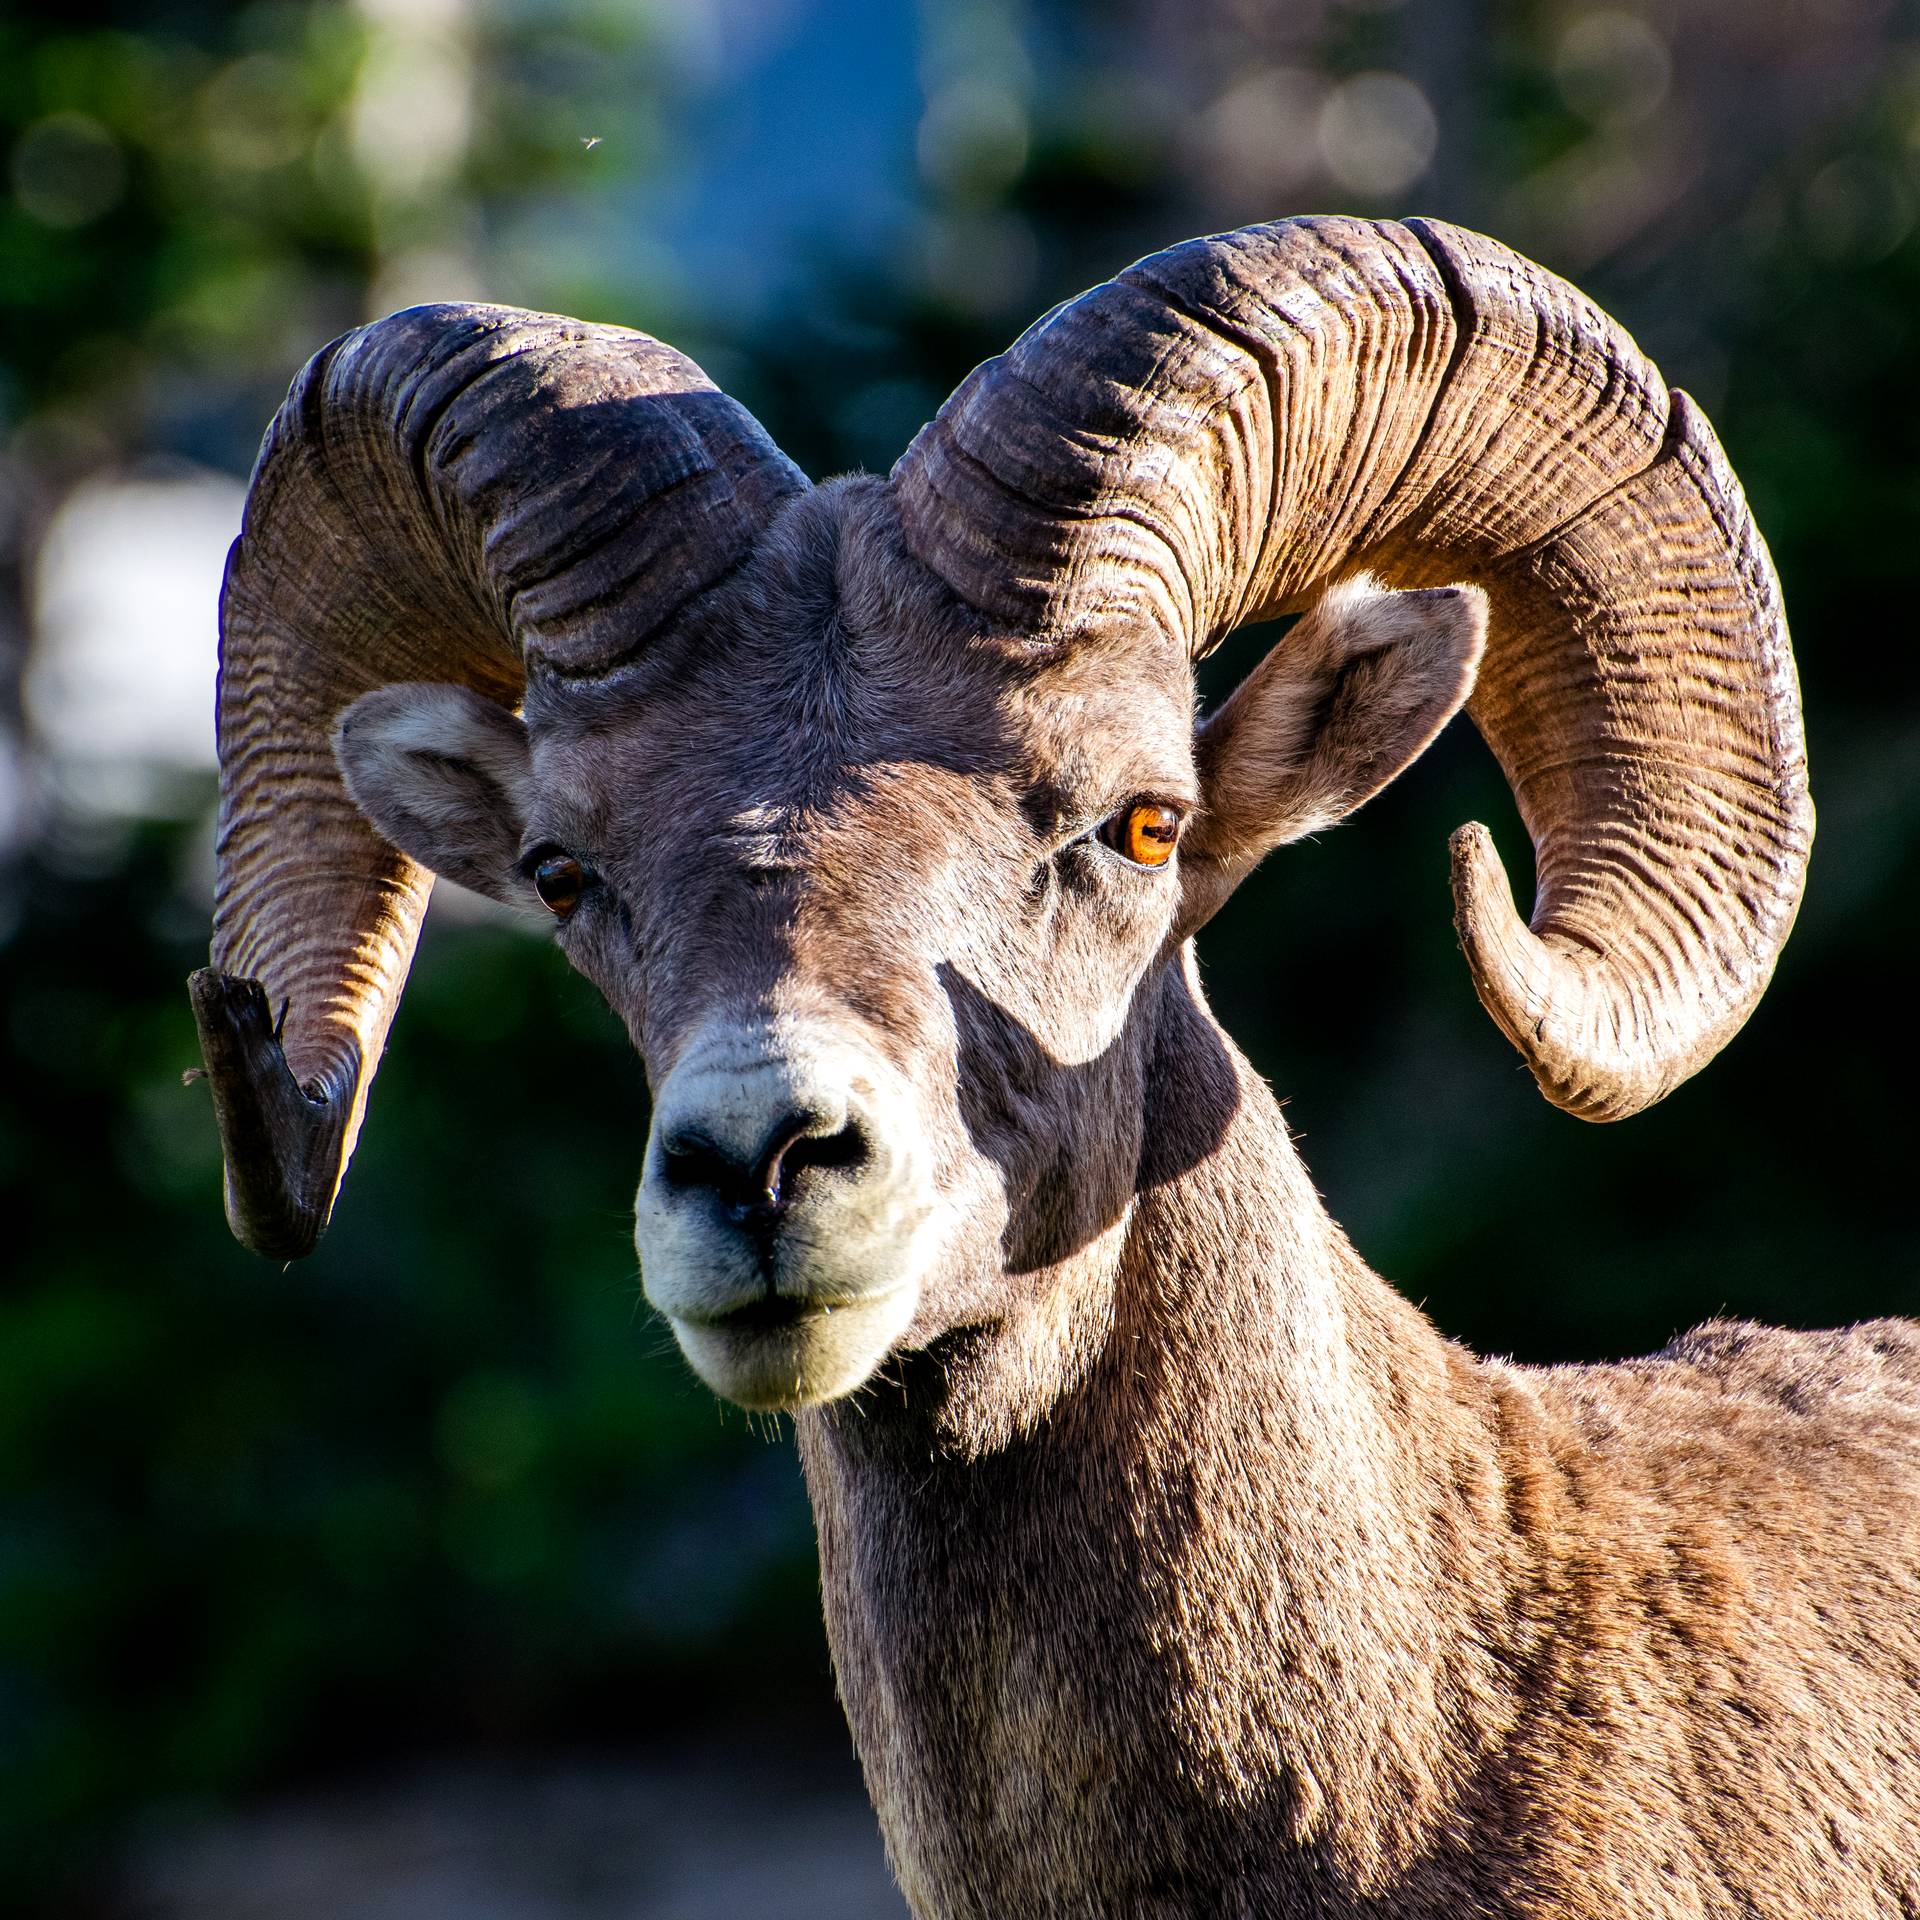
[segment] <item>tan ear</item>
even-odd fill
[[[1333,825],[1379,791],[1421,753],[1472,692],[1486,636],[1486,596],[1473,586],[1393,592],[1363,574],[1332,587],[1202,725],[1195,740],[1203,809],[1180,848],[1184,873],[1181,930],[1188,934],[1204,922],[1252,867],[1272,848]]]
[[[381,836],[427,870],[508,904],[534,908],[531,891],[517,866],[532,777],[526,731],[518,717],[462,686],[433,683],[398,683],[366,693],[346,710],[333,729],[334,750],[348,793]]]

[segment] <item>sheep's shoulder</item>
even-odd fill
[[[1835,1457],[1863,1448],[1904,1459],[1920,1448],[1920,1320],[1884,1319],[1835,1330],[1794,1331],[1729,1320],[1704,1323],[1646,1358],[1611,1365],[1546,1369],[1534,1375],[1543,1402],[1580,1444],[1632,1454],[1651,1448],[1675,1457],[1723,1456],[1721,1465],[1730,1472],[1745,1454],[1772,1477],[1801,1463],[1818,1478]]]

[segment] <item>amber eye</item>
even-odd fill
[[[572,856],[562,853],[552,853],[540,859],[533,869],[533,882],[541,900],[556,917],[564,920],[573,912],[588,885],[588,875],[581,862]]]
[[[1136,864],[1149,868],[1165,866],[1175,850],[1182,824],[1182,815],[1174,809],[1158,803],[1139,802],[1110,818],[1099,831],[1102,840]]]

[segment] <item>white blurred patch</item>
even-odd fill
[[[0,730],[0,854],[15,847],[26,838],[28,818],[28,789],[20,754],[5,732]]]
[[[1608,8],[1578,15],[1563,31],[1554,50],[1553,69],[1560,91],[1571,110],[1597,127],[1618,131],[1640,124],[1653,116],[1666,100],[1673,76],[1669,46],[1652,27],[1635,13]]]
[[[1438,125],[1434,110],[1419,87],[1401,73],[1367,71],[1342,82],[1328,96],[1320,112],[1316,133],[1327,173],[1339,186],[1363,195],[1390,196],[1405,190],[1427,170],[1437,146]]]
[[[1318,122],[1328,89],[1326,79],[1306,68],[1272,67],[1240,77],[1199,117],[1198,132],[1202,154],[1217,184],[1273,199],[1299,189],[1319,171]]]
[[[100,479],[81,484],[57,511],[38,555],[33,577],[33,636],[24,694],[31,747],[48,762],[62,799],[92,812],[134,816],[162,808],[181,777],[210,770],[215,764],[214,717],[218,600],[228,546],[238,533],[245,490],[240,480],[203,470],[184,470],[161,477]]]
[[[907,1920],[843,1732],[811,1732],[796,1739],[691,1741],[636,1758],[550,1758],[362,1777],[226,1814],[190,1802],[157,1808],[141,1822],[117,1874],[126,1909],[159,1920],[309,1920],[318,1913],[356,1920],[734,1920],[738,1915],[776,1915],[781,1920]],[[650,1618],[680,1596],[645,1596]]]
[[[363,65],[349,116],[353,146],[366,172],[383,196],[393,199],[424,192],[451,180],[467,149],[472,129],[472,61],[452,22],[394,19],[388,29],[375,34]]]

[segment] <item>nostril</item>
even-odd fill
[[[725,1192],[742,1184],[742,1174],[736,1164],[711,1142],[698,1135],[683,1134],[670,1137],[663,1143],[663,1174],[671,1184],[686,1187],[710,1187]]]
[[[662,1172],[667,1182],[681,1188],[710,1190],[742,1221],[769,1222],[782,1213],[793,1198],[796,1184],[808,1170],[858,1171],[871,1157],[868,1136],[855,1119],[829,1132],[819,1131],[823,1115],[797,1111],[779,1124],[767,1138],[751,1165],[744,1165],[703,1135],[689,1131],[671,1133],[662,1142]]]
[[[869,1145],[865,1132],[857,1121],[850,1120],[832,1134],[808,1134],[793,1140],[783,1155],[781,1168],[783,1179],[790,1182],[803,1168],[857,1171],[869,1158]]]
[[[752,1180],[753,1191],[751,1205],[754,1211],[769,1216],[782,1211],[791,1200],[796,1182],[807,1169],[857,1168],[868,1157],[865,1135],[854,1120],[829,1133],[818,1132],[819,1115],[796,1115],[769,1137]]]

